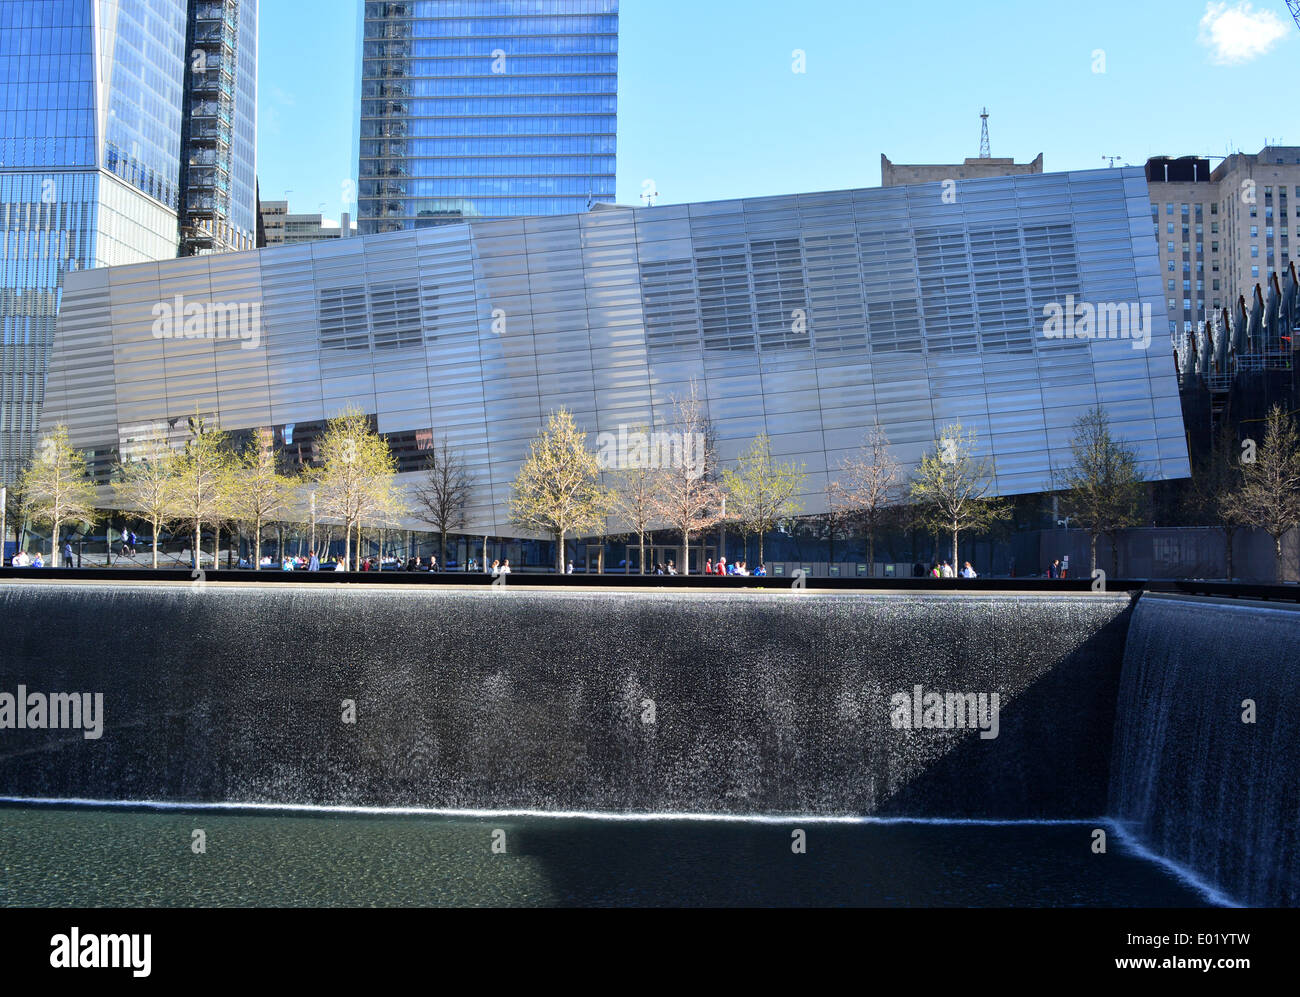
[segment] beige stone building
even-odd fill
[[[262,201],[262,217],[267,246],[319,241],[326,239],[339,239],[346,231],[348,236],[356,235],[356,224],[347,213],[342,214],[341,224],[335,224],[318,213],[314,214],[289,213],[288,201]]]
[[[1015,163],[1012,158],[966,158],[962,164],[895,164],[885,154],[881,154],[881,186],[888,187],[898,185],[939,182],[950,179],[956,180],[1044,173],[1042,152],[1031,163]]]
[[[1275,271],[1281,279],[1293,258],[1294,240],[1300,240],[1300,146],[1276,146],[1263,148],[1259,154],[1233,154],[1213,169],[1204,157],[1153,157],[1146,165],[1152,220],[1160,254],[1162,277],[1166,291],[1171,334],[1176,344],[1185,333],[1245,295],[1248,307],[1256,282],[1267,296],[1267,280]]]

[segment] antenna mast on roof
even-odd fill
[[[984,159],[991,158],[991,153],[988,129],[988,115],[987,108],[983,108],[981,112],[981,134],[979,158]]]

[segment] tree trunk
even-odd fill
[[[1227,579],[1230,583],[1233,578],[1233,530],[1229,529],[1225,529],[1225,555],[1227,575]]]
[[[193,566],[195,570],[201,569],[201,521],[196,519],[193,549],[192,553],[194,562]]]
[[[1119,577],[1118,564],[1118,537],[1117,533],[1113,533],[1110,538],[1112,551],[1112,577],[1117,579]]]
[[[764,533],[761,529],[758,533],[759,559],[758,559],[760,564],[762,564],[764,559]],[[832,530],[831,550],[830,555],[833,561],[833,532]]]
[[[644,532],[639,532],[639,567],[641,575],[645,575],[645,536]]]
[[[152,563],[153,568],[157,571],[158,565],[158,544],[159,520],[155,519],[151,521],[152,533],[152,546],[153,550]]]
[[[683,566],[680,573],[684,575],[689,575],[689,553],[690,549],[689,536],[689,531],[683,529],[683,545],[682,552]]]
[[[874,550],[875,530],[874,523],[869,523],[867,527],[867,573],[868,577],[874,577]]]
[[[351,523],[345,520],[345,540],[344,559],[343,561],[345,570],[350,569],[351,561],[351,535],[352,537]]]
[[[957,525],[954,522],[952,533],[952,546],[951,544],[952,559],[951,564],[954,577],[957,575],[958,551],[958,536],[959,534]]]
[[[1096,554],[1097,534],[1093,533],[1090,536],[1090,557],[1091,563],[1090,570],[1090,574],[1096,571],[1097,563]]]
[[[1275,546],[1275,581],[1280,584],[1283,580],[1283,551],[1282,540],[1283,534],[1278,534],[1274,536]]]
[[[254,526],[253,566],[255,570],[260,570],[260,550],[261,524],[260,520],[256,520]]]
[[[439,564],[441,568],[445,569],[446,561],[447,531],[444,529],[440,531],[440,560]]]
[[[557,573],[564,574],[564,551],[565,539],[567,531],[561,530],[555,534],[556,544],[556,569]]]
[[[53,521],[52,530],[52,554],[51,561],[52,567],[58,568],[59,564],[59,548],[58,544],[59,528],[59,523],[57,519]]]

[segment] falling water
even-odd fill
[[[1300,608],[1276,608],[1258,604],[1146,594],[1134,610],[1125,656],[1116,728],[1110,809],[1122,826],[1156,853],[1179,863],[1247,905],[1295,905],[1300,898],[1300,724]]]
[[[103,692],[106,729],[98,741],[67,730],[0,730],[0,796],[23,797],[625,813],[819,814],[973,818],[1091,818],[1105,813],[1115,703],[1131,601],[1127,595],[871,594],[400,589],[322,586],[15,584],[0,586],[7,650],[0,660],[0,690]],[[997,738],[975,729],[898,729],[891,718],[891,695],[922,691],[999,695]]]

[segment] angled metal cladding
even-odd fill
[[[1044,490],[1069,459],[1074,420],[1099,402],[1152,479],[1185,477],[1189,468],[1144,175],[1132,168],[922,185],[490,221],[69,274],[49,377],[43,427],[66,422],[74,442],[107,463],[144,426],[212,411],[225,429],[304,426],[332,416],[350,402],[375,415],[379,429],[418,449],[443,432],[470,460],[479,486],[469,530],[511,536],[505,509],[510,483],[550,411],[565,405],[590,433],[667,423],[673,398],[697,379],[716,427],[722,459],[734,459],[760,430],[770,434],[777,454],[807,466],[806,511],[824,511],[826,480],[874,422],[884,427],[900,460],[912,465],[950,421],[974,428],[995,461],[1000,495]],[[1047,339],[1043,334],[1045,305],[1081,301],[1150,307],[1150,348],[1136,349],[1132,339]],[[153,334],[155,305],[176,300],[260,306],[260,340],[160,339]]]

